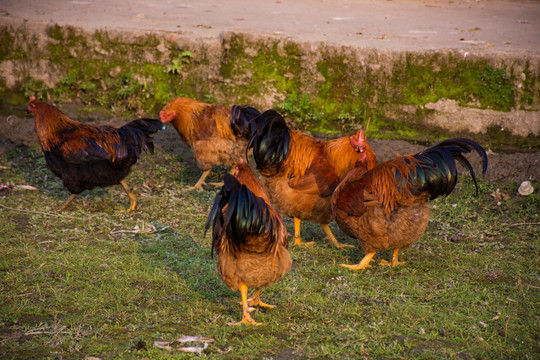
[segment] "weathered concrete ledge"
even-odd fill
[[[489,54],[471,51],[398,51],[369,49],[320,43],[295,41],[277,36],[228,32],[215,39],[186,37],[180,33],[149,31],[86,30],[70,26],[47,25],[3,19],[0,29],[0,94],[13,103],[24,103],[30,93],[56,101],[79,101],[90,106],[101,106],[121,111],[155,114],[169,99],[180,95],[223,104],[248,103],[263,108],[276,107],[289,115],[299,127],[317,131],[344,131],[363,124],[374,137],[425,140],[454,135],[468,135],[487,144],[512,144],[515,148],[534,150],[540,149],[540,58],[536,53],[508,54]]]

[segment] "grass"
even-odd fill
[[[1,224],[0,231],[0,357],[6,359],[66,359],[95,357],[103,359],[179,359],[201,357],[237,359],[352,358],[418,359],[537,358],[539,353],[540,303],[539,247],[540,198],[537,192],[527,197],[516,196],[517,185],[480,182],[480,194],[476,198],[472,182],[463,176],[452,195],[432,202],[432,215],[427,233],[410,249],[400,255],[406,265],[392,269],[378,265],[378,260],[391,257],[390,250],[378,254],[369,269],[357,273],[341,267],[340,263],[357,263],[364,254],[359,248],[345,251],[326,246],[321,228],[304,222],[303,240],[317,242],[311,247],[290,246],[294,263],[292,271],[275,285],[262,292],[262,299],[278,307],[251,313],[254,319],[264,324],[259,327],[230,327],[225,324],[241,319],[240,297],[221,282],[210,254],[210,237],[203,237],[205,220],[217,190],[183,191],[184,186],[193,184],[200,174],[190,158],[182,160],[158,146],[155,154],[143,156],[126,181],[140,196],[136,212],[122,213],[130,201],[119,186],[82,193],[63,214],[56,211],[69,194],[47,168],[39,149],[19,147],[0,157],[0,183],[9,183],[14,189],[0,191]],[[172,341],[184,335],[202,336],[214,340],[201,355],[161,349],[153,344],[157,340]],[[359,246],[359,242],[344,235],[333,222],[331,226],[339,241]],[[498,188],[512,196],[498,206],[490,195]],[[227,169],[219,169],[210,174],[214,181],[220,178]],[[15,188],[23,183],[37,187],[36,191]],[[136,232],[150,226],[156,227],[153,233]],[[293,231],[292,221],[286,218],[289,231]]]

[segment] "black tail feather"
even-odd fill
[[[148,151],[153,154],[154,148],[153,139],[149,136],[157,131],[164,129],[164,125],[159,119],[141,118],[132,121],[125,125],[120,127],[118,131],[124,143],[128,145],[133,145],[137,152],[137,157],[141,150]]]
[[[219,250],[225,234],[232,241],[231,245],[237,248],[246,242],[246,237],[249,235],[271,234],[277,227],[275,220],[271,215],[268,206],[263,199],[253,194],[246,186],[241,184],[233,175],[226,174],[224,178],[224,185],[217,195],[206,222],[204,236],[205,236],[211,224],[213,228],[212,233],[212,257],[214,252]]]
[[[289,154],[289,150],[290,138],[289,129],[283,117],[276,110],[267,110],[251,123],[251,137],[247,149],[253,149],[253,156],[258,169],[267,172],[269,176],[276,174]]]
[[[481,157],[483,174],[486,172],[488,163],[487,155],[485,151],[479,144],[472,140],[463,138],[451,138],[443,141],[413,156],[419,161],[416,167],[416,172],[415,181],[417,186],[415,190],[419,193],[427,190],[430,194],[431,200],[441,195],[447,195],[452,192],[457,182],[458,175],[455,160],[459,161],[470,173],[476,187],[476,192],[478,195],[478,185],[475,173],[472,166],[468,160],[464,155],[474,150]]]
[[[253,120],[254,119],[261,114],[258,110],[252,107],[248,106],[244,106],[234,105],[231,110],[231,127],[236,136],[237,135],[243,136],[248,139],[251,134],[250,129],[250,125]]]

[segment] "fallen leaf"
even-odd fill
[[[506,193],[503,192],[502,193],[498,187],[495,192],[490,195],[495,199],[495,200],[499,202],[502,200],[506,200],[510,199],[510,195]]]
[[[34,190],[39,190],[39,189],[33,186],[29,185],[16,185],[15,184],[14,189],[29,190],[36,191]]]
[[[158,340],[154,341],[154,346],[158,347],[159,348],[171,351],[173,350],[172,346],[170,346],[170,342],[165,341],[161,341]]]
[[[110,232],[110,234],[121,233],[153,233],[157,232],[157,230],[155,226],[151,224],[143,222],[142,223],[142,227],[139,227],[139,225],[136,225],[133,230],[119,230]],[[165,228],[161,230],[161,231],[165,229]]]
[[[200,355],[207,348],[209,343],[214,341],[214,339],[201,337],[202,336],[183,336],[170,342],[166,341],[157,340],[153,343],[156,347],[170,351],[176,350],[177,351],[197,353]],[[190,342],[197,344],[193,346],[182,347],[176,346],[173,345],[180,343],[187,343]],[[197,346],[201,343],[202,345]]]

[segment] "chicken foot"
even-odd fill
[[[275,308],[275,305],[273,305],[267,304],[261,301],[259,294],[260,290],[258,289],[256,289],[252,296],[249,298],[247,300],[249,306],[257,306],[269,308]]]
[[[394,249],[393,252],[392,260],[393,261],[389,262],[385,260],[381,260],[380,264],[386,266],[390,266],[395,267],[399,265],[406,264],[403,262],[399,262],[398,259],[398,255],[399,249]]]
[[[351,270],[360,270],[364,269],[368,267],[371,260],[376,253],[377,252],[371,252],[366,254],[359,264],[355,265],[341,264],[342,267],[345,267],[350,269]]]
[[[295,231],[294,240],[296,245],[311,245],[315,242],[303,242],[300,235],[300,225],[302,220],[298,218],[294,217],[294,227]]]
[[[61,212],[79,195],[77,194],[71,194],[68,198],[63,204],[59,210]]]
[[[137,204],[136,195],[131,192],[129,187],[125,181],[126,180],[121,180],[120,183],[124,189],[128,196],[130,200],[130,205],[127,211],[128,212],[130,212],[134,210]]]
[[[224,185],[224,182],[222,181],[215,183],[209,183],[208,185],[214,186],[215,187],[219,187]],[[234,177],[236,174],[236,167],[234,166],[229,170],[229,174],[233,175]]]
[[[253,311],[253,307],[252,309],[248,304],[247,294],[248,292],[248,287],[245,283],[241,282],[240,282],[239,286],[239,290],[242,298],[243,314],[242,320],[240,322],[232,323],[228,323],[228,325],[232,326],[243,325],[241,324],[252,325],[262,325],[262,323],[255,322],[251,317],[250,315],[250,311]]]
[[[334,245],[338,248],[342,249],[349,248],[353,248],[354,246],[352,245],[339,243],[333,234],[331,230],[328,225],[329,224],[321,224],[321,226],[327,237],[332,243]]]
[[[206,184],[205,181],[206,178],[209,174],[211,170],[211,169],[208,170],[204,171],[203,173],[197,182],[194,186],[189,186],[184,189],[187,190],[203,190],[202,184]]]

